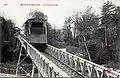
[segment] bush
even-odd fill
[[[72,46],[67,46],[66,49],[66,51],[72,54],[77,54],[78,53],[83,54],[83,51],[76,47]]]

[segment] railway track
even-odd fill
[[[70,77],[79,78],[77,77],[83,78],[87,78],[83,76],[82,77],[81,73],[75,70],[69,66],[62,62],[58,60],[46,52],[40,52],[49,59],[60,68],[68,74],[69,74]],[[46,51],[47,51],[47,50],[46,49]]]

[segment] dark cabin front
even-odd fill
[[[25,31],[26,39],[31,43],[38,43],[42,44],[47,43],[47,33],[46,20],[42,19],[38,19],[37,17],[37,19],[33,18],[34,19],[30,19],[26,21],[25,26]]]

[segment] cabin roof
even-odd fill
[[[25,22],[25,24],[29,22],[29,21],[32,22],[38,22],[43,21],[43,22],[47,20],[43,18],[31,18],[29,19]]]
[[[31,18],[27,20],[24,24],[25,28],[28,28],[29,24],[28,26],[28,22],[44,22],[48,20],[44,18]]]

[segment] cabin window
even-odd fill
[[[32,22],[31,25],[31,27],[43,27],[43,22]]]
[[[31,25],[31,34],[44,34],[45,32],[45,27],[44,27],[42,22],[33,22]]]

